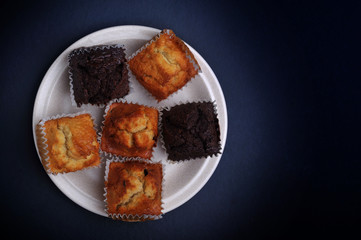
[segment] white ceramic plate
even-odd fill
[[[91,112],[96,124],[100,127],[105,108],[90,106],[79,108],[72,106],[71,102],[67,66],[67,56],[74,48],[103,44],[124,44],[128,57],[159,32],[161,30],[142,26],[118,26],[101,30],[88,35],[79,40],[66,49],[55,61],[48,70],[38,90],[33,111],[33,128],[34,140],[37,150],[35,131],[36,125],[42,118],[64,113],[74,113],[86,110]],[[215,170],[221,158],[221,154],[215,157],[210,157],[204,160],[189,161],[173,164],[166,161],[166,155],[159,142],[154,152],[154,158],[164,163],[165,169],[163,200],[164,214],[180,206],[191,198],[204,186]],[[213,71],[202,57],[192,48],[188,45],[202,69],[201,73],[180,91],[158,104],[135,79],[132,74],[130,80],[133,91],[125,98],[127,100],[153,106],[172,106],[180,102],[203,100],[210,100],[216,102],[220,126],[222,151],[225,146],[227,131],[227,113],[225,101],[220,85]],[[49,174],[50,178],[63,193],[76,203],[88,210],[103,216],[107,216],[104,210],[104,164],[99,168],[89,169],[73,173],[53,175]]]

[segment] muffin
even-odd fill
[[[133,57],[129,61],[129,67],[136,78],[158,101],[158,102],[165,99],[171,94],[179,90],[197,74],[200,68],[192,53],[191,52],[182,40],[177,37],[172,30],[164,30],[154,38]]]
[[[148,163],[137,161],[126,161],[124,162],[109,162],[107,163],[105,183],[106,211],[112,219],[118,219],[126,221],[141,221],[158,219],[162,213],[162,180],[163,182],[162,164],[158,163]]]
[[[101,105],[107,103],[112,99],[125,97],[129,91],[129,78],[124,49],[117,45],[112,45],[110,46],[96,46],[76,49],[71,52],[69,56],[69,70],[71,82],[71,90],[76,104],[79,108],[83,104]]]
[[[214,110],[214,106],[212,102],[193,102],[174,106],[168,110],[164,109],[162,112],[162,119],[161,123],[162,127],[162,135],[165,148],[169,159],[175,161],[186,160],[211,156],[220,153],[220,133],[218,119]]]
[[[83,114],[72,117],[62,117],[39,122],[38,128],[38,147],[44,167],[48,172],[55,174],[73,172],[84,169],[84,168],[97,166],[100,164],[99,145],[91,116],[88,114]]]
[[[146,159],[151,159],[153,149],[156,145],[158,134],[158,109],[136,104],[123,102],[114,102],[109,107],[109,109],[106,114],[103,126],[101,140],[101,150],[108,153],[123,157],[138,157]]]

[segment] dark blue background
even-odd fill
[[[361,222],[361,146],[360,125],[361,121],[360,32],[360,2],[302,1],[275,2],[271,1],[132,1],[37,1],[19,2],[1,7],[1,37],[0,42],[1,66],[1,185],[2,231],[10,231],[15,236],[22,235],[65,239],[209,239],[254,238],[306,238],[331,236],[358,232]],[[180,207],[166,214],[162,220],[143,223],[127,223],[114,221],[94,214],[78,206],[65,196],[50,180],[41,165],[34,146],[32,132],[32,111],[37,90],[46,71],[61,52],[78,39],[94,31],[117,25],[143,25],[161,29],[170,28],[200,53],[213,69],[222,87],[228,108],[229,126],[227,142],[220,164],[207,184],[196,196]]]

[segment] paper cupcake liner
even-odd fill
[[[187,161],[200,160],[204,160],[208,158],[211,158],[219,156],[222,152],[222,148],[220,139],[221,133],[219,125],[219,121],[218,116],[216,101],[204,100],[198,100],[190,102],[188,101],[185,102],[181,101],[178,103],[174,104],[171,106],[164,106],[159,109],[160,117],[161,117],[160,122],[160,126],[159,138],[161,145],[162,148],[165,152],[167,157],[166,162],[172,164],[179,164]],[[218,146],[219,144],[219,149],[218,153],[206,155],[207,156],[192,158],[188,158],[181,160],[175,160],[169,159],[169,155],[165,146],[165,144],[163,134],[163,127],[162,122],[163,112],[164,110],[168,111],[172,108],[179,105],[187,104],[189,103],[212,103],[214,109],[214,113],[216,117],[218,125],[219,137]]]
[[[169,96],[165,99],[159,100],[151,93],[141,84],[144,89],[148,92],[149,96],[150,96],[155,99],[158,103],[166,100],[170,97],[177,94],[181,93],[181,92],[188,84],[194,80],[199,73],[203,73],[197,61],[192,53],[183,40],[178,37],[176,37],[174,33],[173,33],[168,29],[164,29],[156,35],[144,45],[135,52],[128,57],[128,62],[154,42],[159,39],[160,35],[166,34],[170,36],[170,38],[175,37],[179,40],[180,45],[185,53],[187,58],[197,72],[197,74],[187,81],[187,83],[176,91],[168,95]],[[135,79],[137,79],[135,75],[131,72]]]
[[[142,161],[151,163],[155,163],[157,162],[154,158],[154,152],[157,146],[158,141],[160,133],[159,125],[160,123],[160,116],[159,109],[155,107],[150,106],[131,101],[128,101],[124,99],[112,99],[107,105],[105,109],[103,117],[100,131],[98,133],[98,140],[100,147],[100,152],[103,157],[107,159],[114,158],[116,158],[120,160],[125,160]],[[144,158],[140,157],[131,157],[123,156],[115,154],[105,151],[101,149],[102,135],[105,123],[105,120],[110,107],[113,103],[120,103],[135,104],[144,106],[155,109],[158,111],[158,134],[156,144],[153,146],[152,151],[151,158],[149,159]]]
[[[164,164],[160,162],[154,163],[146,162],[148,161],[136,160],[139,162],[150,164],[161,164],[162,166],[162,180],[161,201],[161,214],[159,215],[149,215],[145,214],[141,215],[135,214],[137,215],[127,214],[112,214],[108,212],[107,192],[107,188],[105,186],[104,188],[104,192],[103,197],[104,195],[105,211],[109,217],[115,220],[121,220],[129,222],[135,222],[151,220],[157,220],[162,218],[164,214],[164,203],[163,199],[164,195],[165,180],[165,166]],[[104,179],[104,181],[108,181],[109,167],[111,162],[124,162],[133,161],[128,159],[111,158],[111,159],[106,160]]]
[[[72,118],[81,115],[85,114],[89,114],[93,123],[93,127],[97,135],[98,135],[98,131],[97,130],[95,121],[93,117],[89,111],[83,111],[79,112],[70,114],[56,114],[58,115],[43,118],[40,120],[36,127],[36,136],[38,149],[42,164],[47,173],[55,175],[59,174],[63,174],[72,173],[70,172],[63,172],[55,173],[57,172],[52,172],[50,168],[50,163],[48,153],[49,153],[47,141],[44,124],[48,121],[57,119],[65,117],[70,117]],[[87,169],[96,168],[100,168],[102,163],[102,159],[100,153],[100,143],[99,145],[99,150],[98,148],[100,159],[100,164],[96,166],[89,166],[79,170],[73,172],[75,172],[82,171]]]
[[[70,66],[70,62],[71,58],[75,55],[83,54],[85,52],[89,52],[101,49],[101,50],[113,48],[121,48],[124,50],[125,58],[125,63],[127,70],[129,90],[127,94],[122,98],[124,98],[133,92],[133,88],[131,84],[130,77],[130,73],[131,71],[128,64],[125,48],[125,44],[114,44],[112,45],[99,45],[87,47],[83,47],[72,50],[70,54],[68,56],[68,67],[69,79],[70,91],[70,95],[72,106],[74,106],[78,108],[82,107],[95,106],[102,108],[104,108],[107,104],[108,103],[102,104],[93,104],[89,103],[78,106],[75,100],[73,85],[73,75],[72,70],[73,70]]]

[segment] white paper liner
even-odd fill
[[[218,153],[209,155],[202,157],[192,158],[188,158],[181,160],[175,160],[169,159],[169,155],[165,146],[165,144],[163,136],[163,127],[162,123],[163,111],[168,111],[172,108],[176,106],[191,103],[212,103],[214,109],[214,113],[218,121],[218,125],[219,127],[219,122],[217,108],[216,101],[204,100],[197,100],[191,102],[187,101],[185,102],[181,101],[178,103],[171,106],[164,106],[159,109],[160,117],[161,117],[160,122],[160,127],[161,125],[159,137],[162,149],[165,151],[167,157],[166,162],[172,164],[179,164],[188,161],[195,160],[195,161],[209,158],[210,157],[215,157],[222,153],[222,148],[220,138],[221,134],[220,127],[219,129],[220,137],[219,135],[219,140],[218,145],[219,143],[219,149]]]
[[[71,58],[75,55],[83,54],[84,52],[88,52],[88,53],[93,50],[96,50],[101,49],[101,50],[113,48],[122,48],[125,55],[125,63],[128,73],[128,80],[129,90],[127,94],[122,98],[124,98],[133,92],[133,88],[130,79],[130,73],[131,71],[128,64],[125,48],[125,44],[114,44],[112,45],[99,45],[87,47],[83,47],[72,50],[72,51],[68,56],[68,69],[69,77],[70,91],[70,95],[72,106],[74,106],[78,108],[82,107],[95,106],[102,108],[103,108],[107,105],[105,104],[93,104],[89,103],[85,104],[81,104],[81,106],[78,106],[75,100],[74,94],[73,83],[73,78],[72,69],[70,66],[70,62]]]
[[[89,114],[93,123],[93,128],[98,136],[98,132],[96,128],[96,124],[94,119],[90,112],[85,110],[80,112],[68,114],[58,114],[54,116],[45,117],[40,120],[37,126],[37,143],[40,155],[41,155],[41,160],[44,168],[48,174],[52,174],[54,175],[71,173],[69,172],[52,172],[49,166],[50,166],[49,156],[47,154],[49,153],[48,148],[47,140],[44,125],[46,121],[58,119],[65,117],[70,117],[72,118],[81,115],[85,114]],[[102,160],[100,152],[100,143],[99,145],[99,149],[98,149],[100,160],[100,164],[99,164],[95,166],[89,166],[78,170],[73,172],[75,172],[82,171],[88,169],[96,168],[100,168],[101,164],[102,164]]]
[[[159,102],[163,101],[167,99],[171,96],[181,93],[186,86],[195,79],[198,74],[202,72],[202,71],[199,65],[195,59],[195,58],[185,43],[184,42],[184,46],[182,50],[186,53],[186,56],[189,61],[197,72],[195,76],[194,76],[186,82],[187,83],[176,91],[168,95],[166,99],[159,100],[151,93],[141,84],[140,85],[144,88],[145,88],[149,95],[150,96],[155,99]],[[144,50],[150,45],[154,42],[157,41],[162,34],[166,34],[170,36],[170,38],[174,37],[175,36],[176,37],[174,33],[173,35],[169,29],[165,29],[156,35],[149,41],[135,52],[128,57],[128,62],[137,55]],[[134,73],[129,69],[134,78],[137,79]],[[183,40],[178,37],[177,37],[179,40],[183,42]]]
[[[102,136],[103,130],[105,123],[105,119],[109,110],[111,105],[114,103],[118,103],[135,104],[155,109],[158,111],[158,136],[156,142],[157,143],[153,146],[152,151],[151,158],[149,159],[138,157],[129,157],[118,155],[105,151],[103,151],[100,146],[100,152],[103,157],[108,159],[111,158],[116,158],[126,160],[143,161],[152,163],[159,162],[154,159],[154,152],[157,145],[158,139],[160,135],[160,130],[159,126],[160,122],[160,113],[158,108],[135,102],[126,100],[124,99],[112,99],[107,105],[105,109],[102,121],[101,128],[98,134],[98,141],[101,147]]]
[[[161,214],[159,215],[145,215],[147,214],[142,215],[122,214],[112,214],[108,212],[107,195],[107,189],[108,188],[104,187],[104,193],[105,211],[108,215],[108,217],[109,217],[115,220],[122,220],[130,222],[136,222],[150,220],[157,220],[162,218],[164,214],[164,203],[163,199],[164,195],[165,180],[165,166],[162,162],[152,163],[150,162],[139,160],[136,161],[148,164],[161,164],[162,166],[162,173],[161,206]],[[134,161],[127,159],[112,158],[107,160],[106,161],[104,179],[104,181],[108,181],[109,167],[112,162],[125,162]]]

